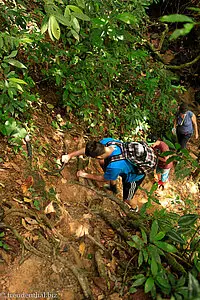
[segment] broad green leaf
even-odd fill
[[[15,51],[12,51],[10,55],[4,57],[4,59],[7,59],[12,58],[16,56],[18,52],[18,50],[13,50]]]
[[[127,241],[128,245],[135,248],[135,242],[131,241]]]
[[[76,0],[78,6],[84,9],[85,7],[85,1],[83,0]]]
[[[84,21],[90,21],[90,18],[85,14],[76,12],[72,12],[72,15],[79,19],[80,19]]]
[[[150,192],[149,193],[150,196],[157,190],[158,186],[158,184],[156,183],[154,183],[151,188]]]
[[[173,143],[170,141],[164,138],[163,140],[169,147],[170,148],[175,150],[176,149]]]
[[[162,240],[165,235],[165,233],[161,231],[162,232],[160,232],[154,237],[154,241],[157,241]]]
[[[157,263],[153,257],[151,260],[151,271],[153,276],[156,276],[158,272],[158,267]]]
[[[160,276],[160,274],[156,276],[156,280],[159,284],[160,286],[170,290],[171,288],[170,284],[169,283],[167,277],[166,279],[166,275],[165,277],[161,274]]]
[[[2,49],[4,45],[4,42],[2,37],[0,37],[0,49]]]
[[[51,31],[51,24],[50,19],[49,17],[48,26],[48,32],[50,37],[53,42],[54,40],[54,38]]]
[[[194,22],[193,19],[185,15],[179,14],[173,14],[169,15],[166,15],[161,17],[160,20],[162,22],[182,22],[186,23],[184,22],[189,22],[193,23]]]
[[[67,5],[66,8],[70,9],[75,12],[82,14],[83,14],[83,12],[79,7],[72,5]]]
[[[158,232],[158,224],[157,220],[154,220],[151,227],[150,236],[150,242],[154,241],[154,239]]]
[[[6,250],[10,250],[10,248],[7,244],[3,243],[3,248]]]
[[[188,7],[187,9],[199,12],[200,14],[200,8],[194,7]]]
[[[177,289],[179,287],[185,286],[184,285],[186,281],[186,278],[183,276],[181,276],[176,285]]]
[[[16,84],[16,88],[20,91],[23,92],[23,89],[20,84]],[[13,84],[14,84],[14,83],[13,82]]]
[[[181,145],[179,143],[175,143],[175,146],[176,150],[180,150],[181,149]]]
[[[176,39],[180,36],[184,36],[188,34],[193,28],[195,24],[196,23],[186,23],[185,25],[184,23],[184,28],[180,29],[176,29],[172,34],[170,37],[170,40]]]
[[[189,294],[188,287],[179,287],[181,288],[177,288],[176,291],[177,293],[183,296],[182,299],[189,299]],[[191,299],[194,300],[199,300],[197,299]]]
[[[196,222],[196,220],[200,217],[196,214],[187,214],[185,215],[180,217],[180,219],[178,221],[178,225],[181,227],[186,227],[190,226]]]
[[[41,27],[41,34],[43,34],[47,31],[48,27],[48,22],[44,23]]]
[[[1,238],[5,236],[5,233],[3,232],[1,232],[0,235]]]
[[[138,266],[140,267],[142,265],[143,261],[143,255],[142,250],[140,250],[138,258]]]
[[[189,274],[189,280],[188,285],[189,295],[189,299],[200,299],[200,285],[197,279],[190,273]]]
[[[4,88],[4,84],[3,81],[0,81],[0,89],[3,89]]]
[[[101,28],[107,24],[108,22],[109,21],[105,18],[95,18],[91,20],[92,22],[92,28]]]
[[[27,133],[26,129],[22,128],[20,128],[19,130],[18,128],[18,132],[13,134],[13,137],[23,139],[27,134]]]
[[[146,277],[144,275],[140,278],[138,278],[134,283],[133,281],[132,287],[136,287],[141,285],[146,281]]]
[[[11,65],[12,65],[18,68],[21,68],[24,69],[22,68],[26,69],[26,66],[17,60],[13,59],[6,59],[8,60],[4,60]]]
[[[177,252],[176,246],[175,248],[173,245],[172,245],[165,242],[155,241],[154,240],[154,244],[160,248],[161,249],[165,251],[170,253],[174,253]]]
[[[155,261],[159,264],[161,264],[161,260],[160,255],[162,255],[162,252],[160,253],[161,250],[159,248],[152,244],[149,244],[147,247],[147,252],[148,250],[149,257],[155,259]]]
[[[173,229],[171,230],[168,232],[167,231],[167,235],[171,240],[181,244],[185,244],[185,240],[179,235],[181,234],[177,232]]]
[[[145,283],[144,289],[145,293],[146,293],[150,292],[154,285],[154,279],[151,277],[149,277]]]
[[[60,28],[58,23],[55,17],[56,16],[51,15],[49,19],[51,32],[53,36],[54,36],[56,40],[59,40],[60,36]]]
[[[22,43],[31,43],[34,41],[32,39],[25,37],[24,38],[20,38],[19,42]]]
[[[143,249],[141,250],[143,254],[144,261],[147,262],[148,258],[148,251],[147,253],[146,249]]]
[[[142,239],[141,239],[136,235],[135,235],[131,237],[132,239],[135,243],[135,247],[140,250],[144,247],[144,243]]]
[[[13,119],[9,119],[9,120],[5,122],[5,126],[8,137],[9,136],[15,131],[16,131],[17,127],[16,121]]]
[[[70,22],[71,18],[71,14],[70,10],[68,6],[66,6],[64,13],[64,17],[66,17]]]
[[[76,17],[72,16],[72,21],[71,19],[73,29],[74,29],[78,34],[80,30],[80,26],[78,21]]]
[[[17,78],[8,78],[9,83],[10,82],[14,82],[15,83],[27,85],[27,84],[24,80]]]
[[[4,246],[3,245],[3,242],[1,240],[0,242],[0,247]]]
[[[176,155],[173,155],[175,156],[170,156],[172,157],[168,158],[166,162],[167,164],[174,161],[181,161],[182,160],[180,156]]]
[[[126,12],[121,14],[120,14],[116,16],[116,20],[117,19],[127,24],[135,24],[137,23],[137,19],[133,14]]]
[[[56,20],[63,25],[69,27],[71,26],[69,18],[66,16],[64,16],[60,14],[56,14]]]
[[[145,244],[147,244],[147,236],[146,232],[142,229],[141,228],[142,238]]]
[[[74,30],[72,29],[70,30],[74,38],[79,41],[79,34]]]
[[[132,294],[136,292],[138,290],[136,288],[132,287],[129,289],[129,293]]]

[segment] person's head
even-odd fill
[[[86,143],[85,154],[87,156],[94,158],[102,158],[104,157],[100,157],[105,153],[105,146],[99,142],[94,141],[90,141]]]
[[[179,113],[184,114],[187,112],[188,108],[187,104],[183,103],[181,103],[179,107]]]
[[[151,147],[153,145],[160,140],[157,136],[153,134],[149,134],[147,137],[147,142]]]

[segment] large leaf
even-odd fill
[[[15,77],[11,78],[8,78],[9,83],[10,82],[14,82],[15,83],[27,85],[27,84],[24,80],[17,78],[13,78]]]
[[[156,241],[162,240],[165,235],[165,233],[161,231],[161,232],[158,233],[154,238],[155,242]]]
[[[142,250],[140,250],[138,258],[138,266],[140,267],[142,265],[143,261],[143,255]]]
[[[117,19],[127,24],[135,24],[137,23],[137,19],[133,14],[126,12],[121,14],[120,14],[116,16]]]
[[[200,285],[197,279],[190,273],[189,274],[189,281],[188,285],[189,295],[189,299],[193,299],[195,300],[200,299]]]
[[[85,7],[85,1],[83,0],[76,0],[78,6],[84,9]]]
[[[158,232],[158,224],[157,220],[154,220],[151,227],[150,236],[150,242],[154,241],[154,239]]]
[[[7,59],[12,58],[16,56],[18,52],[18,50],[13,50],[15,51],[12,51],[10,55],[4,57],[4,59]]]
[[[72,12],[72,15],[79,19],[83,20],[84,21],[90,21],[90,18],[85,14],[84,13]]]
[[[20,68],[24,69],[22,68],[26,69],[26,66],[17,60],[13,59],[8,59],[4,61],[8,63],[9,63],[9,64],[14,66],[18,68]]]
[[[41,34],[45,33],[47,31],[48,27],[48,21],[49,17],[47,16],[46,15],[42,22],[41,27]]]
[[[160,20],[162,22],[172,22],[170,23],[175,22],[189,22],[193,23],[194,22],[193,19],[185,15],[179,14],[173,14],[169,15],[166,15],[161,17]]]
[[[188,227],[195,223],[199,216],[196,214],[187,214],[185,215],[180,217],[180,219],[178,221],[178,225],[181,227]]]
[[[80,30],[80,26],[78,21],[76,17],[72,16],[72,19],[71,20],[73,29],[74,29],[78,34]]]
[[[73,29],[71,29],[71,32],[75,39],[79,41],[79,34]]]
[[[145,293],[146,293],[150,292],[154,285],[154,279],[151,277],[149,277],[145,283],[145,287],[144,288]]]
[[[172,245],[165,242],[157,241],[155,241],[154,244],[161,249],[165,251],[170,253],[174,253],[177,252],[176,246],[175,248],[173,245]]]
[[[141,285],[145,282],[146,278],[143,274],[142,276],[139,276],[141,277],[137,279],[133,282],[132,287],[136,287]]]
[[[173,143],[170,141],[164,138],[163,140],[169,147],[170,148],[175,150],[176,149]]]
[[[158,267],[157,263],[153,257],[151,260],[151,271],[153,276],[156,276],[158,272]]]
[[[182,238],[180,234],[173,229],[171,230],[167,233],[167,235],[171,240],[181,244],[185,244],[185,242],[183,238]]]
[[[184,36],[188,34],[193,28],[195,24],[196,23],[186,23],[185,25],[184,23],[184,28],[178,29],[175,30],[170,37],[170,40],[176,39],[180,36]]]
[[[75,12],[82,14],[83,14],[83,12],[79,7],[72,5],[67,5],[66,8],[70,9]]]
[[[60,36],[60,28],[58,23],[55,17],[56,16],[51,15],[49,20],[50,24],[50,27],[52,35],[54,36],[56,40],[59,40]]]

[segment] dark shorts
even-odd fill
[[[123,200],[128,200],[130,201],[132,199],[136,192],[139,186],[142,182],[144,180],[145,176],[144,177],[139,180],[140,181],[131,182],[127,182],[123,181]]]
[[[182,149],[186,148],[187,143],[192,135],[192,133],[188,134],[184,134],[180,133],[178,129],[177,130],[177,136],[178,142],[181,146]]]

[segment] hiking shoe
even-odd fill
[[[139,210],[138,204],[135,208],[130,208],[130,212],[135,212],[136,214]]]

